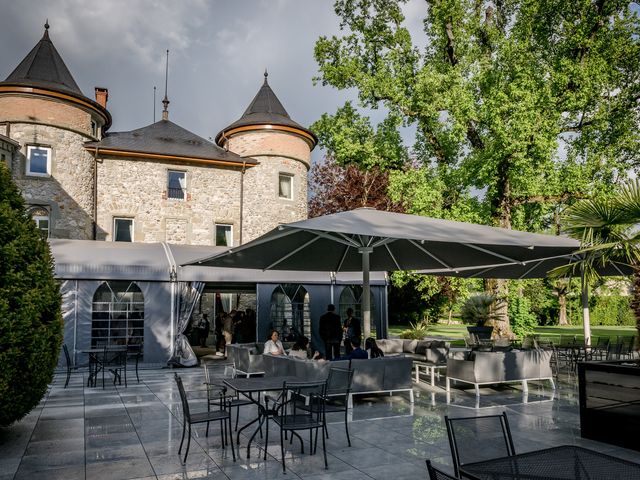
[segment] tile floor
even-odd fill
[[[444,393],[442,380],[435,389],[422,382],[416,388],[416,402],[411,406],[406,395],[359,397],[349,418],[353,446],[348,448],[341,417],[329,418],[330,438],[327,442],[329,470],[324,470],[322,454],[301,455],[297,445],[286,452],[287,474],[282,474],[278,429],[273,424],[265,461],[262,439],[251,450],[251,458],[246,457],[247,436],[242,434],[237,462],[232,461],[230,449],[222,450],[218,426],[212,423],[210,437],[205,437],[203,425],[195,428],[187,463],[183,465],[177,453],[181,436],[181,405],[173,374],[177,371],[184,379],[194,410],[206,409],[206,394],[202,389],[203,371],[199,368],[180,370],[142,370],[140,383],[116,388],[108,383],[105,389],[85,387],[86,374],[74,373],[68,388],[64,389],[64,375],[58,375],[40,405],[21,421],[0,432],[0,480],[15,479],[88,479],[92,480],[111,479],[290,479],[301,478],[306,480],[345,479],[426,479],[425,459],[429,458],[447,471],[451,471],[451,459],[443,415],[460,416],[507,412],[518,453],[563,444],[578,444],[640,463],[640,453],[580,438],[577,392],[573,379],[563,379],[554,393],[547,384],[531,384],[528,396],[516,387],[484,388],[478,401],[472,390],[453,390],[449,396]],[[247,421],[255,415],[255,410],[244,407],[239,422]]]

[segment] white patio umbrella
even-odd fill
[[[570,238],[529,233],[474,224],[363,208],[281,225],[255,240],[226,252],[190,263],[210,266],[263,269],[321,271],[331,272],[362,271],[363,277],[362,309],[364,334],[370,336],[370,296],[369,271],[387,271],[433,269],[454,274],[464,268],[516,264],[542,259],[569,255],[579,247],[579,242]]]

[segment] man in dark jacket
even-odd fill
[[[329,304],[327,308],[327,312],[322,315],[319,320],[319,334],[325,345],[326,360],[332,360],[340,356],[340,345],[342,338],[342,326],[340,316],[335,313],[335,307],[333,304]]]

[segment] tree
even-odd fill
[[[47,241],[42,238],[34,222],[26,213],[23,200],[4,162],[0,162],[0,366],[0,426],[6,426],[21,418],[37,405],[46,392],[47,385],[51,382],[60,351],[62,332],[61,301],[59,287],[53,276],[53,263]]]
[[[387,193],[389,181],[389,173],[376,166],[364,171],[354,164],[343,167],[330,158],[325,158],[324,161],[318,162],[313,165],[310,172],[310,185],[309,216],[313,217],[345,211],[363,207],[370,207],[380,210],[402,212],[401,204],[390,199]]]
[[[532,230],[547,229],[558,206],[611,188],[638,161],[639,137],[640,48],[638,18],[626,2],[589,1],[565,2],[554,0],[491,2],[455,0],[428,0],[424,22],[424,50],[418,49],[404,23],[402,1],[382,0],[337,0],[334,8],[341,21],[342,36],[322,37],[316,42],[315,55],[320,71],[319,82],[341,89],[356,88],[361,106],[372,108],[385,107],[396,122],[416,127],[413,154],[441,189],[435,197],[447,218],[469,211],[459,206],[474,190],[479,198],[474,214],[493,226]],[[499,299],[508,298],[507,284],[503,281],[489,285]],[[498,327],[508,331],[505,301]],[[413,190],[418,201],[423,201],[425,189],[414,183]],[[391,176],[391,188],[402,175]],[[403,199],[411,208],[412,198],[405,194]],[[408,172],[415,180],[421,176]]]
[[[562,268],[557,269],[553,272],[557,274],[577,273],[582,268],[588,282],[600,278],[598,269],[603,268],[614,261],[630,265],[633,271],[632,299],[631,304],[636,320],[636,326],[640,335],[640,233],[637,227],[640,222],[640,181],[636,179],[623,186],[616,194],[611,197],[585,200],[578,202],[566,210],[564,217],[564,230],[571,236],[581,241],[581,252],[583,259]]]

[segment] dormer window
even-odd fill
[[[51,176],[51,163],[52,149],[48,147],[31,145],[27,147],[26,175],[33,176]]]

